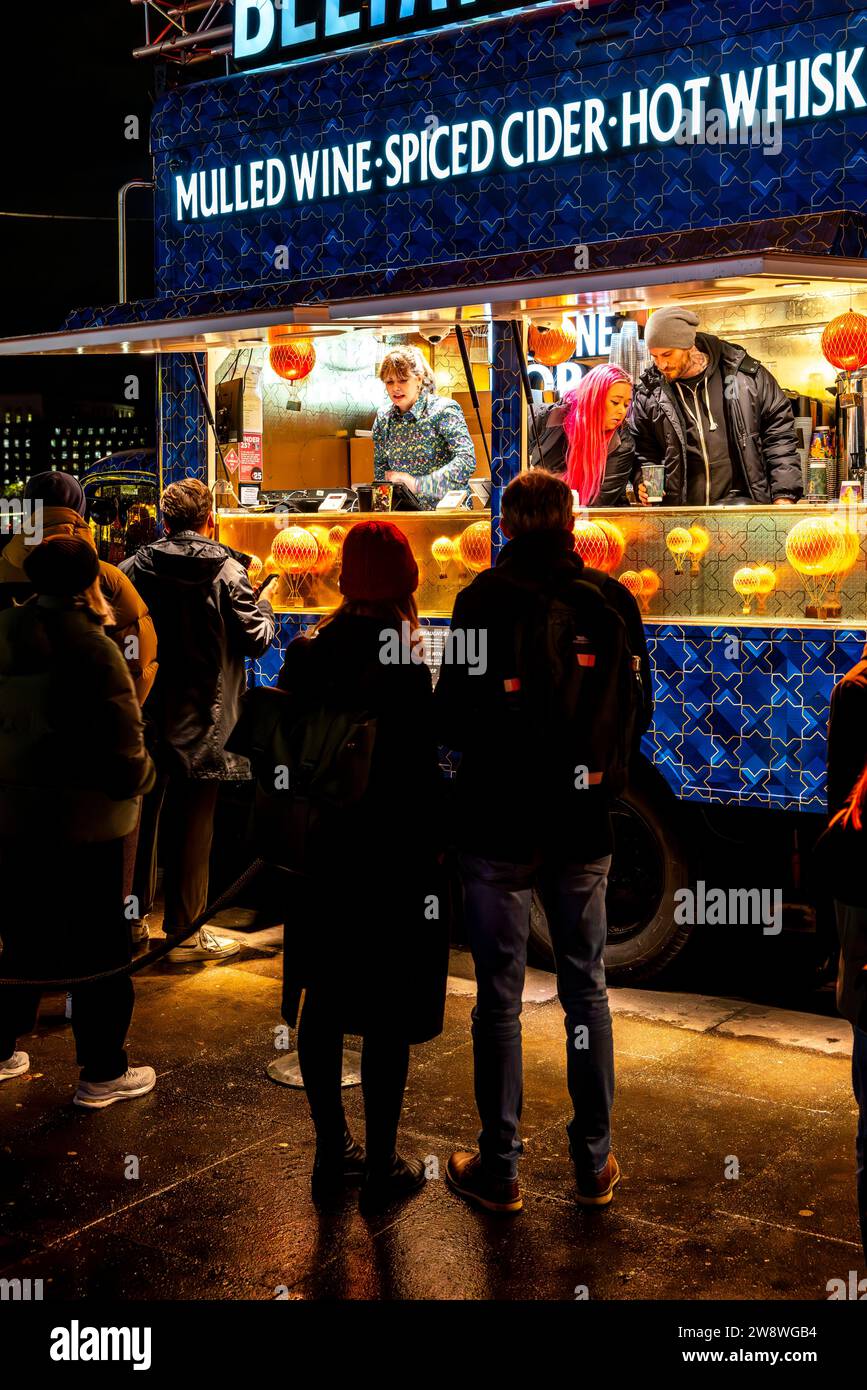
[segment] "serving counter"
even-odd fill
[[[702,624],[730,621],[748,627],[856,625],[867,620],[867,568],[865,564],[867,509],[859,505],[802,505],[725,508],[638,508],[582,511],[576,519],[576,547],[587,563],[612,573],[635,595],[649,623],[669,622]]]
[[[489,512],[457,510],[389,513],[331,512],[308,513],[225,511],[218,515],[218,537],[223,543],[252,557],[249,572],[255,587],[271,571],[280,574],[277,582],[269,587],[268,596],[276,612],[295,615],[320,614],[336,607],[340,601],[339,580],[343,542],[351,527],[362,521],[391,519],[407,536],[419,567],[418,607],[420,618],[450,619],[456,595],[480,571],[489,567],[491,559],[491,525]]]

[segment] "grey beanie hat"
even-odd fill
[[[669,349],[690,349],[694,346],[699,319],[693,311],[679,306],[672,306],[659,309],[652,313],[645,329],[644,340],[648,350],[652,348]]]

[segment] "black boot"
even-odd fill
[[[347,1127],[344,1132],[342,1145],[337,1147],[317,1142],[311,1181],[313,1201],[326,1201],[341,1196],[348,1185],[360,1182],[365,1174],[365,1152],[362,1146],[355,1141]]]
[[[425,1163],[419,1159],[405,1160],[395,1154],[387,1164],[366,1167],[360,1190],[360,1203],[366,1209],[373,1210],[413,1196],[424,1187],[426,1176]]]

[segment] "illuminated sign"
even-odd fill
[[[233,55],[238,63],[261,65],[288,62],[351,47],[368,45],[496,14],[539,7],[514,0],[234,0]],[[575,6],[580,9],[589,9],[589,0]]]
[[[481,175],[489,171],[514,171],[574,160],[611,157],[648,146],[670,144],[683,137],[700,137],[709,106],[717,107],[731,138],[762,121],[820,120],[865,109],[867,102],[858,81],[864,50],[863,46],[769,65],[624,92],[618,98],[593,97],[514,110],[498,121],[462,110],[460,121],[427,120],[425,127],[339,144],[289,150],[173,176],[172,213],[177,222],[201,221],[277,208],[316,204],[331,198],[350,198]]]

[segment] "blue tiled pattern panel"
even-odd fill
[[[207,481],[207,450],[206,423],[196,384],[192,355],[170,353],[161,357],[159,369],[159,416],[161,487],[191,476]],[[199,367],[204,371],[205,357],[199,354]]]
[[[282,613],[277,615],[275,639],[268,651],[262,657],[248,662],[248,669],[251,680],[257,684],[269,686],[275,684],[284,660],[285,649],[294,638],[314,625],[318,621],[319,615],[305,616]],[[426,658],[436,677],[442,656],[442,650],[447,636],[448,624],[445,620],[420,621],[427,634],[425,638]]]
[[[647,626],[647,633],[654,679],[655,714],[642,748],[682,800],[825,812],[826,731],[832,686],[860,659],[867,634],[863,629],[741,628],[732,626]]]
[[[337,144],[423,126],[432,114],[446,121],[593,96],[617,98],[621,92],[686,80],[699,70],[713,74],[865,44],[867,13],[857,0],[777,0],[756,6],[752,0],[616,0],[590,13],[567,5],[299,66],[208,81],[168,93],[156,109],[153,126],[157,190],[157,287],[160,294],[314,280],[352,269],[389,275],[406,266],[433,266],[523,251],[531,262],[556,247],[789,215],[865,206],[865,114],[787,125],[782,155],[757,145],[731,146],[676,144],[506,172],[256,214],[180,226],[172,221],[169,201],[172,173],[274,153],[280,144],[311,149],[324,140]],[[289,265],[278,270],[273,248],[289,246]]]
[[[378,296],[474,289],[485,283],[502,285],[571,277],[575,267],[575,246],[571,244],[544,249],[520,249],[493,256],[478,255],[441,263],[412,263],[368,270],[356,269],[300,279],[219,289],[175,291],[125,304],[78,308],[67,315],[66,328],[104,327],[135,322],[152,323],[223,314],[249,313],[323,301],[346,302]],[[840,210],[817,213],[806,212],[714,227],[648,232],[636,236],[588,241],[588,264],[597,272],[745,254],[780,250],[793,255],[862,257],[867,255],[867,217],[860,211]]]

